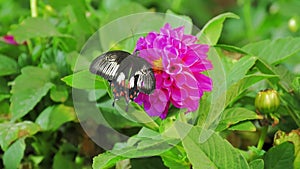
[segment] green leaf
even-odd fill
[[[160,157],[154,156],[156,157],[152,157],[140,158],[130,159],[131,168],[115,168],[118,169],[170,169],[166,167],[165,167]]]
[[[66,75],[70,74],[70,68],[66,61],[66,56],[65,52],[59,50],[53,49],[55,48],[51,48],[44,51],[43,52],[40,59],[40,63],[42,67],[42,68],[51,70],[58,73],[59,77],[62,77]]]
[[[0,126],[0,144],[3,150],[5,151],[10,144],[14,141],[19,138],[30,136],[31,136],[40,131],[40,129],[39,125],[29,121],[22,121],[24,122],[16,123],[1,123]]]
[[[132,102],[130,103],[132,104],[128,105],[128,112],[125,111],[125,107],[127,106],[126,102],[122,100],[120,100],[120,102],[116,104],[115,105],[116,110],[120,113],[125,117],[130,120],[137,122],[155,131],[159,129],[159,127],[157,123],[147,114],[143,108],[136,103]]]
[[[284,133],[286,132],[280,131],[280,130],[276,132],[274,139],[274,145],[278,145],[282,143],[287,141],[293,143],[295,148],[295,154],[294,167],[297,168],[296,166],[300,167],[300,135],[299,133],[300,129],[296,130],[293,130],[289,133]]]
[[[214,132],[214,131],[202,129],[201,127],[197,126],[190,126],[186,124],[182,123],[176,123],[176,128],[178,132],[182,139],[183,146],[186,151],[188,157],[194,169],[201,169],[205,168],[216,169],[241,169],[241,168],[245,169],[249,168],[248,164],[246,160],[238,150],[231,146],[232,145]]]
[[[215,48],[211,48],[213,49],[209,51],[208,56],[212,62],[213,66],[214,64],[214,69],[211,70],[207,73],[209,73],[209,77],[212,78],[213,82],[213,89],[210,93],[205,93],[204,97],[201,100],[201,104],[199,107],[198,114],[198,121],[197,125],[203,126],[203,128],[210,129],[214,129],[218,126],[215,123],[216,119],[219,119],[221,115],[225,108],[226,94],[227,89],[226,84],[226,75],[224,69],[224,65],[220,59],[218,53],[216,53],[216,50],[212,50]]]
[[[252,56],[243,56],[239,61],[234,64],[232,68],[226,76],[227,84],[227,86],[229,86],[235,83],[244,78],[247,73],[250,69],[255,64],[256,60],[256,58]]]
[[[261,159],[257,159],[255,160],[254,160],[249,163],[250,169],[264,169],[264,161]]]
[[[265,154],[263,158],[265,162],[265,169],[283,169],[281,168],[289,169],[293,169],[294,153],[294,146],[293,144],[288,142],[285,142],[277,146],[273,147]]]
[[[240,122],[229,127],[228,129],[231,130],[246,131],[252,131],[252,132],[256,131],[256,127],[252,122],[248,121],[244,121]]]
[[[279,63],[281,63],[288,58],[299,52],[300,50],[299,45],[300,47],[300,38],[294,38],[288,37],[290,38],[284,38],[276,40],[270,41],[272,40],[266,40],[248,44],[242,48],[245,51],[253,55],[258,57],[269,64],[275,65]]]
[[[61,16],[67,15],[68,20],[67,21],[67,25],[64,26],[64,30],[67,26],[68,30],[68,31],[72,30],[72,35],[74,35],[76,40],[72,44],[70,43],[66,44],[68,45],[72,45],[77,43],[81,48],[82,46],[85,41],[87,36],[92,34],[94,31],[92,27],[91,22],[89,22],[90,17],[86,17],[87,6],[85,1],[79,0],[78,1],[68,0],[61,1],[59,0],[52,0],[48,2],[47,3],[57,11],[59,11]],[[93,19],[94,17],[92,12],[94,11],[89,10],[89,14],[90,12]]]
[[[141,138],[153,138],[162,136],[160,134],[160,133],[157,132],[148,128],[144,127],[142,127],[137,136]]]
[[[118,169],[131,169],[132,168],[131,163],[131,162],[133,162],[128,159],[124,160],[122,160],[117,163],[115,168]]]
[[[89,72],[88,70],[85,70],[78,72],[68,76],[62,78],[61,80],[65,82],[68,85],[74,88],[83,89],[107,89],[107,81],[102,78]]]
[[[244,51],[240,48],[239,47],[225,44],[217,44],[213,47],[217,47],[231,52],[239,53],[247,55],[248,53]]]
[[[201,42],[207,43],[210,45],[216,45],[221,35],[222,30],[223,28],[223,24],[225,20],[225,19],[230,18],[238,19],[240,18],[236,15],[232,13],[228,12],[217,16],[212,19],[209,21],[207,23],[200,32],[196,35],[200,41]]]
[[[178,143],[178,139],[154,138],[156,139],[150,138],[144,138],[134,137],[135,141],[134,144],[130,144],[129,142],[123,146],[119,149],[116,148],[99,155],[93,159],[93,169],[97,169],[101,168],[102,169],[109,168],[115,165],[118,161],[131,158],[137,158],[149,156],[156,156],[171,149],[174,144]]]
[[[190,164],[187,158],[186,152],[184,151],[183,147],[181,147],[178,145],[171,149],[172,150],[167,151],[161,155],[163,161],[165,165],[171,169],[190,169]]]
[[[4,77],[0,77],[0,93],[3,94],[9,94],[10,89],[9,88],[7,83],[8,83],[6,79]]]
[[[26,67],[21,70],[22,74],[20,75],[16,78],[12,87],[11,94],[12,92],[11,101],[11,105],[10,109],[12,113],[12,120],[15,120],[24,116],[31,110],[32,110],[37,103],[41,100],[43,96],[45,96],[53,85],[50,81],[51,76],[51,72],[47,70],[37,67],[33,67],[29,66],[31,67]]]
[[[60,33],[59,33],[55,26],[48,21],[42,18],[34,18],[30,17],[22,21],[16,28],[9,32],[10,34],[14,36],[15,40],[20,43],[21,43],[32,38],[43,37],[63,36],[66,36]]]
[[[62,85],[57,85],[53,87],[52,87],[50,91],[50,97],[53,101],[58,102],[65,102],[68,98],[68,96],[69,94],[67,89],[66,86]]]
[[[125,17],[131,14],[133,14],[147,12],[147,9],[143,6],[138,3],[133,2],[129,2],[116,8],[114,6],[114,10],[110,10],[108,14],[107,13],[107,17],[102,19],[103,21],[102,25],[107,24],[107,23],[122,17],[125,16]]]
[[[29,155],[28,158],[31,162],[32,160],[33,165],[37,167],[43,160],[45,157],[42,155]]]
[[[7,100],[3,101],[1,101],[0,104],[0,122],[5,121],[7,121],[7,116],[9,113],[9,101]]]
[[[24,140],[26,139],[22,138],[15,142],[4,152],[3,157],[3,162],[6,169],[15,169],[19,168],[19,166],[24,155],[25,147],[26,145]]]
[[[268,79],[274,84],[279,83],[279,84],[286,92],[290,92],[291,89],[292,91],[292,78],[293,76],[285,69],[280,65],[275,67],[276,66],[271,65],[268,63],[267,63],[261,59],[258,59],[256,65],[260,72],[267,74],[276,75],[278,76],[278,78],[274,78]]]
[[[227,109],[223,112],[217,128],[216,131],[221,131],[226,129],[233,125],[238,123],[242,121],[258,119],[260,118],[256,113],[245,108],[242,108],[239,107],[235,108],[231,108]]]
[[[127,128],[128,126],[133,127],[140,127],[143,125],[134,121],[132,121],[132,120],[125,117],[112,106],[113,101],[111,100],[107,100],[103,101],[101,98],[98,102],[97,107],[99,107],[100,111],[100,112],[104,112],[102,114],[104,119],[107,121],[109,126],[113,128]],[[95,93],[97,91],[96,89]],[[94,100],[93,98],[92,100]],[[123,101],[122,99],[121,101]]]
[[[74,168],[76,169],[77,168],[76,165],[73,160],[64,154],[63,154],[59,152],[57,153],[56,153],[53,160],[53,164],[52,168],[55,169],[70,168],[68,169]]]
[[[167,10],[166,15],[164,21],[165,24],[168,23],[173,27],[171,28],[175,28],[179,27],[184,26],[184,33],[186,34],[190,34],[192,33],[192,29],[193,25],[192,20],[190,17],[182,15],[178,15],[171,11],[172,10]]]
[[[47,108],[37,117],[36,122],[38,124],[41,126],[42,130],[56,130],[63,124],[67,122],[76,120],[76,114],[73,107],[66,106],[61,104],[62,105],[52,106]]]
[[[10,98],[10,90],[7,83],[8,83],[6,79],[4,77],[0,77],[0,104],[1,102],[1,101],[6,100],[4,99]],[[0,113],[1,115],[1,111],[0,109]]]
[[[0,55],[0,76],[10,75],[13,74],[18,73],[19,69],[18,71],[18,66],[16,61],[8,57],[1,54]]]
[[[87,43],[89,48],[87,51],[84,51],[84,55],[89,56],[94,56],[95,51],[99,51],[101,53],[110,49],[120,49],[125,50],[132,53],[135,48],[135,43],[140,36],[143,36],[152,31],[158,31],[163,25],[163,15],[158,13],[148,12],[149,10],[139,4],[133,2],[129,2],[121,7],[111,11],[106,15],[105,19],[101,18],[103,26],[92,38],[96,38],[93,40],[90,39]],[[115,20],[115,23],[110,21]],[[90,50],[91,48],[96,50]],[[120,45],[121,43],[121,49],[119,45]]]
[[[251,86],[258,82],[267,78],[274,78],[278,77],[276,75],[258,74],[251,74],[253,75],[248,75],[246,76],[242,79],[230,86],[228,86],[228,90],[226,92],[226,106],[227,106],[232,103],[236,101],[244,91],[245,91]]]
[[[0,94],[0,102],[4,100],[5,99],[10,98],[10,95],[8,94]]]
[[[127,158],[124,157],[115,155],[115,154],[109,152],[105,152],[105,153],[99,155],[93,158],[93,163],[92,168],[95,169],[107,169],[114,166],[117,162],[123,160]]]
[[[80,55],[77,51],[73,51],[67,54],[65,59],[66,59],[67,66],[68,64],[72,71],[76,70],[74,68]]]

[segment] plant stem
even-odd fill
[[[27,40],[26,43],[27,43],[28,53],[31,54],[32,54],[33,50],[33,48],[32,44],[30,40]]]
[[[268,126],[263,126],[262,129],[260,137],[258,142],[257,149],[261,150],[264,144],[268,129]]]
[[[252,19],[251,10],[251,0],[245,0],[244,3],[243,11],[245,23],[247,35],[250,40],[252,40],[254,32],[253,34],[253,30]]]
[[[187,118],[186,120],[185,112],[184,111],[180,111],[179,114],[180,121],[185,122],[183,123],[187,123]]]
[[[31,17],[37,17],[38,16],[37,7],[37,0],[30,0],[31,15]]]

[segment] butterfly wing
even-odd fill
[[[123,51],[118,50],[116,51],[110,51],[105,53],[94,59],[90,66],[90,72],[98,75],[109,81],[111,81],[116,78],[120,65],[123,60],[130,55],[130,53]]]
[[[155,88],[156,81],[155,80],[153,69],[152,69],[150,64],[144,59],[134,54],[129,56],[121,62],[119,70],[118,69],[119,74],[123,73],[126,77],[127,80],[128,78],[128,82],[129,96],[132,101],[135,98],[139,91],[140,91],[146,94],[151,94]]]
[[[144,62],[141,66],[139,70],[140,71],[135,72],[135,75],[134,75],[137,79],[136,81],[137,89],[142,92],[146,94],[151,94],[155,88],[156,82],[154,74],[150,64],[148,62],[144,61],[142,62]]]
[[[98,57],[91,63],[90,70],[93,73],[103,77],[103,78],[108,80],[113,88],[114,100],[116,100],[124,96],[127,103],[131,100],[135,99],[140,91],[146,94],[152,93],[155,88],[156,83],[153,71],[150,64],[143,58],[139,57],[135,54],[131,55],[130,53],[123,51],[110,51],[103,54]]]

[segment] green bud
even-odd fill
[[[269,13],[275,15],[273,14],[277,14],[279,12],[280,8],[279,4],[275,2],[273,3],[272,3],[269,9]]]
[[[258,111],[263,114],[271,114],[275,112],[278,108],[280,104],[280,99],[278,94],[276,90],[270,89],[265,89],[267,90],[263,90],[258,93],[255,100],[255,106]]]
[[[295,17],[293,17],[289,19],[288,23],[288,27],[291,32],[297,32],[299,28],[299,26],[298,22],[299,22],[297,18]]]

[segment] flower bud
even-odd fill
[[[265,89],[267,90],[263,90],[258,93],[255,100],[255,106],[258,111],[263,114],[270,114],[275,112],[278,108],[280,104],[280,99],[278,94],[276,90],[270,89]]]
[[[280,8],[279,4],[275,2],[273,3],[272,3],[269,9],[269,13],[273,15],[277,14],[279,12]]]
[[[299,28],[298,22],[299,22],[297,18],[296,17],[292,17],[288,22],[288,27],[291,32],[297,32]]]

